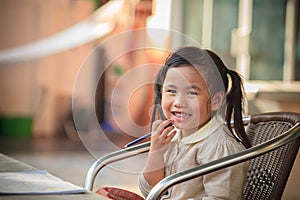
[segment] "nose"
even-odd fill
[[[174,102],[174,106],[178,108],[181,108],[186,106],[186,102],[184,97],[181,95],[177,95],[175,101]]]

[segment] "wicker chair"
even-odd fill
[[[174,185],[215,171],[227,167],[249,160],[250,164],[248,171],[247,181],[244,187],[244,199],[261,199],[268,200],[281,199],[282,194],[298,151],[300,143],[300,114],[288,112],[279,112],[275,113],[266,113],[254,115],[243,120],[247,128],[247,133],[252,141],[253,147],[236,154],[184,171],[173,174],[160,181],[151,191],[147,198],[153,200],[157,199],[170,187]],[[113,162],[147,152],[151,143],[147,142],[142,144],[117,151],[107,155],[97,160],[91,167],[88,172],[84,186],[87,190],[92,190],[95,178],[99,171],[106,165]]]

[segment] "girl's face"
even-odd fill
[[[163,86],[162,95],[162,102],[161,102],[163,111],[167,119],[173,120],[176,127],[182,130],[183,136],[187,136],[193,133],[207,123],[211,117],[211,105],[209,92],[206,84],[202,77],[199,73],[193,66],[183,65],[175,68],[170,68],[167,73]]]

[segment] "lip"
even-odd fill
[[[192,115],[186,112],[180,111],[171,111],[172,115],[175,119],[177,121],[184,121],[190,118],[191,116]]]

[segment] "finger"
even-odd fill
[[[157,130],[159,126],[163,121],[161,120],[157,120],[153,122],[152,127],[152,131],[153,131]]]
[[[170,143],[176,134],[178,132],[176,130],[169,132],[169,130],[165,136],[165,134],[160,136],[159,141],[159,143],[165,145]]]
[[[176,135],[177,131],[175,130],[174,130],[170,133],[169,133],[166,139],[167,144],[168,143],[171,142],[175,135]]]
[[[152,126],[152,132],[153,136],[156,135],[158,136],[162,134],[165,128],[170,127],[168,126],[172,125],[172,121],[170,120],[161,121],[163,120],[158,120],[154,122]]]
[[[163,133],[160,135],[164,135],[162,136],[167,137],[170,133],[171,131],[175,129],[175,125],[174,127],[172,120],[167,126],[165,126]]]
[[[103,188],[99,188],[96,192],[98,194],[102,195],[103,196],[107,196],[108,192]]]
[[[160,130],[162,132],[167,128],[172,126],[173,124],[171,120],[166,120],[162,122],[161,122],[157,129],[158,130]]]

